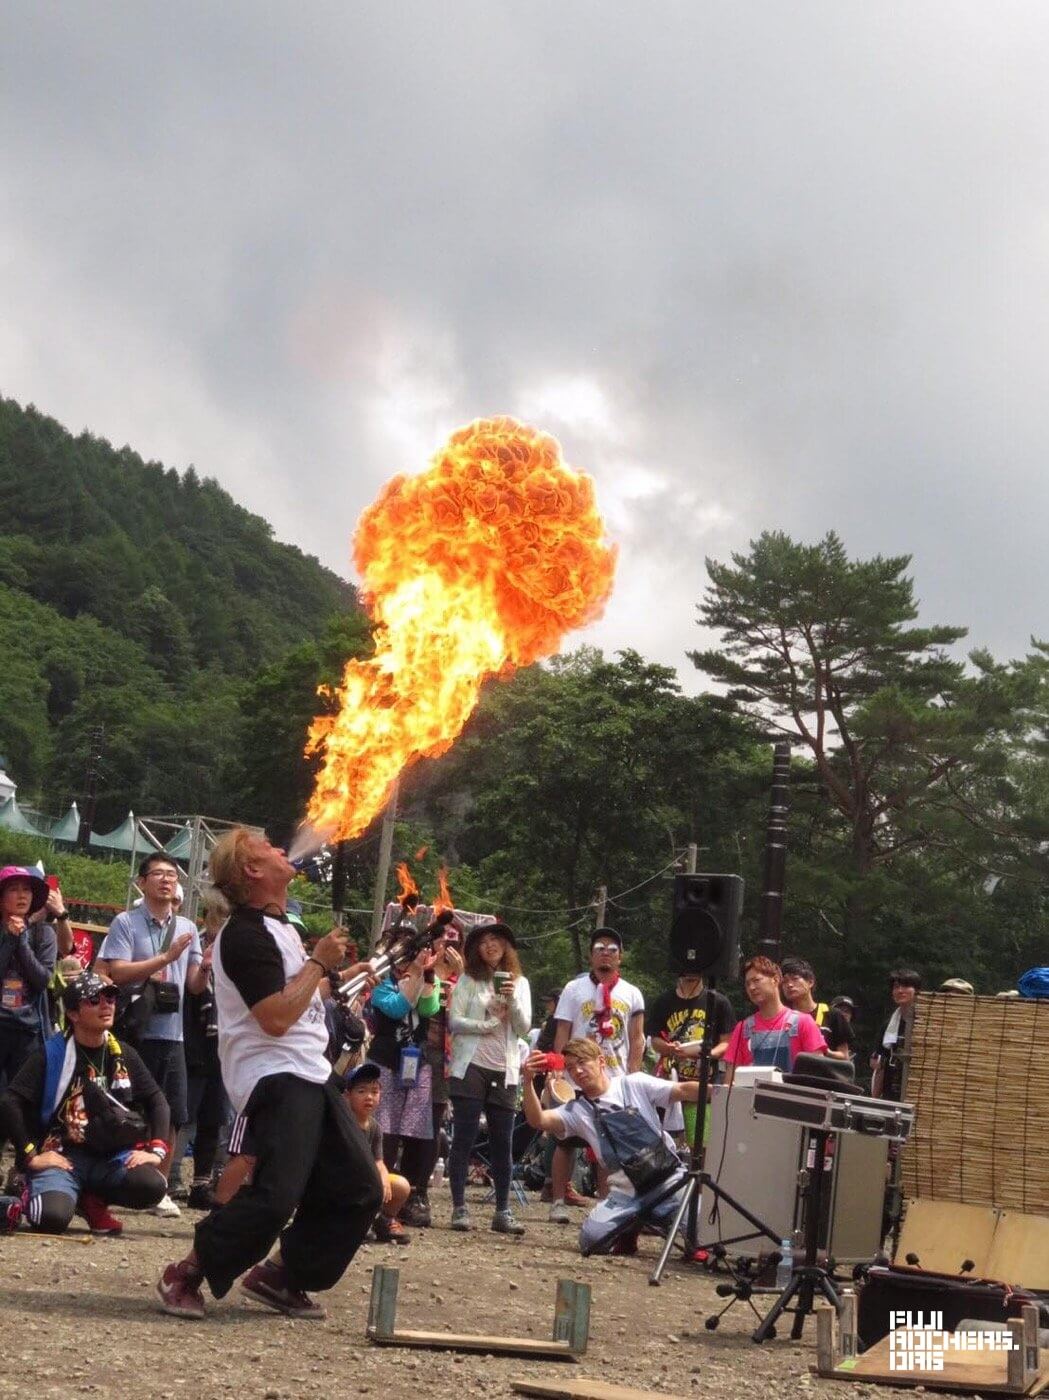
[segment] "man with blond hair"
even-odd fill
[[[608,1174],[609,1193],[584,1220],[578,1243],[583,1255],[611,1252],[619,1254],[636,1253],[640,1223],[647,1217],[657,1224],[668,1225],[680,1204],[680,1193],[676,1190],[654,1205],[677,1174],[684,1183],[685,1169],[680,1162],[655,1185],[639,1192],[616,1156],[616,1114],[626,1110],[638,1116],[652,1145],[662,1141],[672,1158],[676,1156],[671,1138],[664,1131],[657,1112],[673,1103],[697,1103],[699,1082],[675,1082],[641,1073],[611,1074],[599,1044],[589,1038],[570,1039],[563,1050],[565,1069],[580,1093],[572,1103],[547,1111],[541,1107],[534,1085],[534,1075],[546,1067],[546,1056],[536,1052],[524,1064],[523,1112],[530,1126],[559,1140],[574,1136],[584,1139]]]
[[[295,873],[283,850],[246,828],[235,828],[220,839],[209,858],[211,879],[232,905],[231,916],[214,941],[212,963],[219,1030],[218,1047],[224,1083],[234,1109],[246,1117],[255,1159],[252,1182],[196,1226],[194,1247],[185,1258],[166,1267],[156,1288],[164,1311],[183,1318],[204,1317],[203,1282],[220,1299],[247,1269],[241,1290],[249,1297],[288,1317],[314,1319],[325,1314],[308,1292],[333,1288],[353,1258],[382,1202],[382,1186],[366,1139],[347,1109],[327,1056],[328,1036],[323,1003],[345,954],[346,933],[336,926],[307,955],[287,916],[287,888]],[[350,968],[346,977],[369,969],[367,963]]]

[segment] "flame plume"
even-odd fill
[[[307,815],[313,826],[335,840],[359,835],[385,806],[395,778],[413,760],[442,755],[456,739],[476,705],[482,683],[556,652],[565,634],[598,618],[611,591],[616,550],[606,543],[591,478],[566,466],[555,438],[506,417],[481,420],[455,432],[421,475],[394,477],[360,518],[353,545],[366,605],[375,624],[375,656],[348,662],[338,691],[339,713],[318,718],[311,727],[307,751],[324,756]]]

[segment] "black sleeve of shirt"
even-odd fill
[[[671,994],[663,993],[652,1003],[646,1016],[645,1031],[648,1036],[663,1038],[663,1033],[666,1028],[666,1021]]]
[[[829,1049],[834,1050],[846,1049],[851,1053],[855,1045],[855,1035],[847,1018],[840,1011],[830,1010],[826,1018],[825,1023],[826,1038]]]
[[[151,1140],[164,1141],[168,1139],[170,1127],[170,1110],[167,1100],[138,1053],[132,1046],[122,1044],[121,1048],[130,1078],[132,1102],[143,1107],[148,1121]]]
[[[32,1052],[26,1059],[0,1098],[0,1134],[10,1139],[14,1145],[18,1169],[24,1169],[26,1158],[25,1148],[31,1143],[38,1147],[40,1105],[43,1097],[46,1064],[44,1049],[40,1048]]]
[[[713,1042],[714,1046],[730,1035],[734,1028],[736,1019],[730,1002],[724,994],[715,991],[714,1025]]]
[[[267,997],[282,991],[286,984],[284,963],[276,941],[260,920],[244,918],[234,914],[222,932],[219,942],[219,953],[222,969],[233,983],[249,1009]]]

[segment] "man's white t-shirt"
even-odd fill
[[[668,1107],[675,1084],[640,1072],[611,1078],[608,1091],[596,1100],[599,1105],[608,1108],[634,1107],[647,1124],[673,1150],[673,1140],[663,1131],[656,1109]],[[607,1153],[607,1144],[597,1125],[597,1114],[587,1099],[578,1096],[573,1102],[553,1110],[560,1121],[554,1135],[562,1139],[575,1136],[585,1139],[603,1166]],[[621,1170],[617,1169],[609,1173],[609,1186],[619,1194],[631,1196],[636,1194],[634,1186]]]
[[[556,1020],[570,1022],[570,1039],[585,1038],[599,1044],[608,1071],[614,1075],[628,1073],[629,1025],[633,1015],[644,1012],[644,998],[641,990],[620,977],[612,990],[610,1023],[612,1028],[611,1038],[602,1037],[598,1032],[599,1013],[603,1005],[601,986],[594,981],[589,973],[584,973],[569,982],[562,991],[554,1014]]]

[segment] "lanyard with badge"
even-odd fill
[[[10,961],[0,984],[0,1006],[6,1011],[19,1011],[28,1005],[26,994],[26,982],[20,973],[13,970]],[[27,925],[23,932],[16,936],[27,940],[30,936],[30,926]]]

